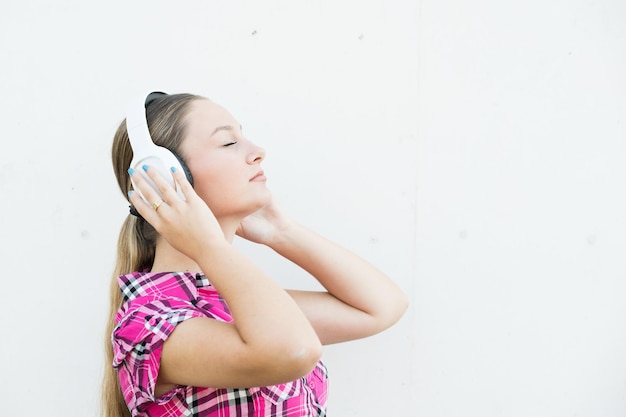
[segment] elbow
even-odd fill
[[[321,357],[322,351],[322,347],[319,341],[311,343],[298,343],[295,341],[286,341],[282,343],[269,344],[260,349],[256,349],[254,353],[251,352],[249,356],[250,362],[248,362],[245,368],[248,375],[256,375],[254,386],[268,386],[286,383],[297,380],[307,375],[315,368]]]
[[[317,336],[314,340],[304,343],[289,343],[276,350],[276,354],[272,362],[274,363],[273,368],[281,373],[280,379],[286,381],[291,381],[303,377],[313,370],[322,356],[322,345]]]
[[[306,344],[295,344],[286,348],[281,358],[278,362],[282,364],[283,369],[290,375],[286,376],[288,380],[294,380],[303,377],[312,371],[321,358],[322,354],[322,345],[318,338],[314,338],[316,339]]]
[[[388,301],[383,312],[380,313],[379,320],[379,331],[389,328],[399,321],[405,313],[409,306],[409,299],[405,293],[398,291],[395,297]]]
[[[394,316],[392,324],[396,323],[405,313],[408,308],[409,304],[409,298],[405,293],[401,292],[398,295],[398,299],[395,304]]]

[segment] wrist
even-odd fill
[[[279,227],[278,226],[272,236],[270,241],[265,244],[279,253],[281,248],[282,247],[293,244],[302,228],[300,224],[292,220],[284,221]]]
[[[194,252],[189,256],[193,259],[198,263],[200,263],[204,260],[216,257],[222,256],[235,248],[225,239],[214,239],[205,241],[200,244],[196,245]]]

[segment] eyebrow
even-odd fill
[[[232,125],[225,125],[223,126],[219,126],[214,129],[210,136],[211,137],[220,131],[233,131],[234,129]],[[240,130],[243,130],[243,126],[241,125],[239,126]]]

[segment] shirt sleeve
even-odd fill
[[[118,370],[120,385],[127,404],[130,410],[140,412],[152,403],[165,403],[178,393],[182,394],[184,387],[179,387],[156,399],[155,394],[155,387],[159,369],[163,344],[178,324],[190,318],[207,316],[190,301],[177,299],[158,300],[141,297],[131,301],[113,332],[112,337],[114,356],[113,366]]]

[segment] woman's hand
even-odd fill
[[[273,200],[269,204],[244,218],[236,231],[237,235],[245,239],[253,242],[270,246],[279,241],[284,234],[293,225],[293,221],[287,216],[283,212]]]
[[[129,172],[136,187],[147,200],[153,202],[152,206],[145,202],[137,192],[129,192],[129,200],[144,219],[150,223],[157,231],[173,247],[193,259],[197,259],[207,244],[221,244],[226,243],[223,232],[214,215],[206,204],[195,192],[183,173],[172,168],[172,174],[177,185],[183,194],[186,200],[181,199],[174,188],[154,169],[144,165],[143,169],[156,185],[163,196],[163,198],[151,187],[143,176],[130,169]]]

